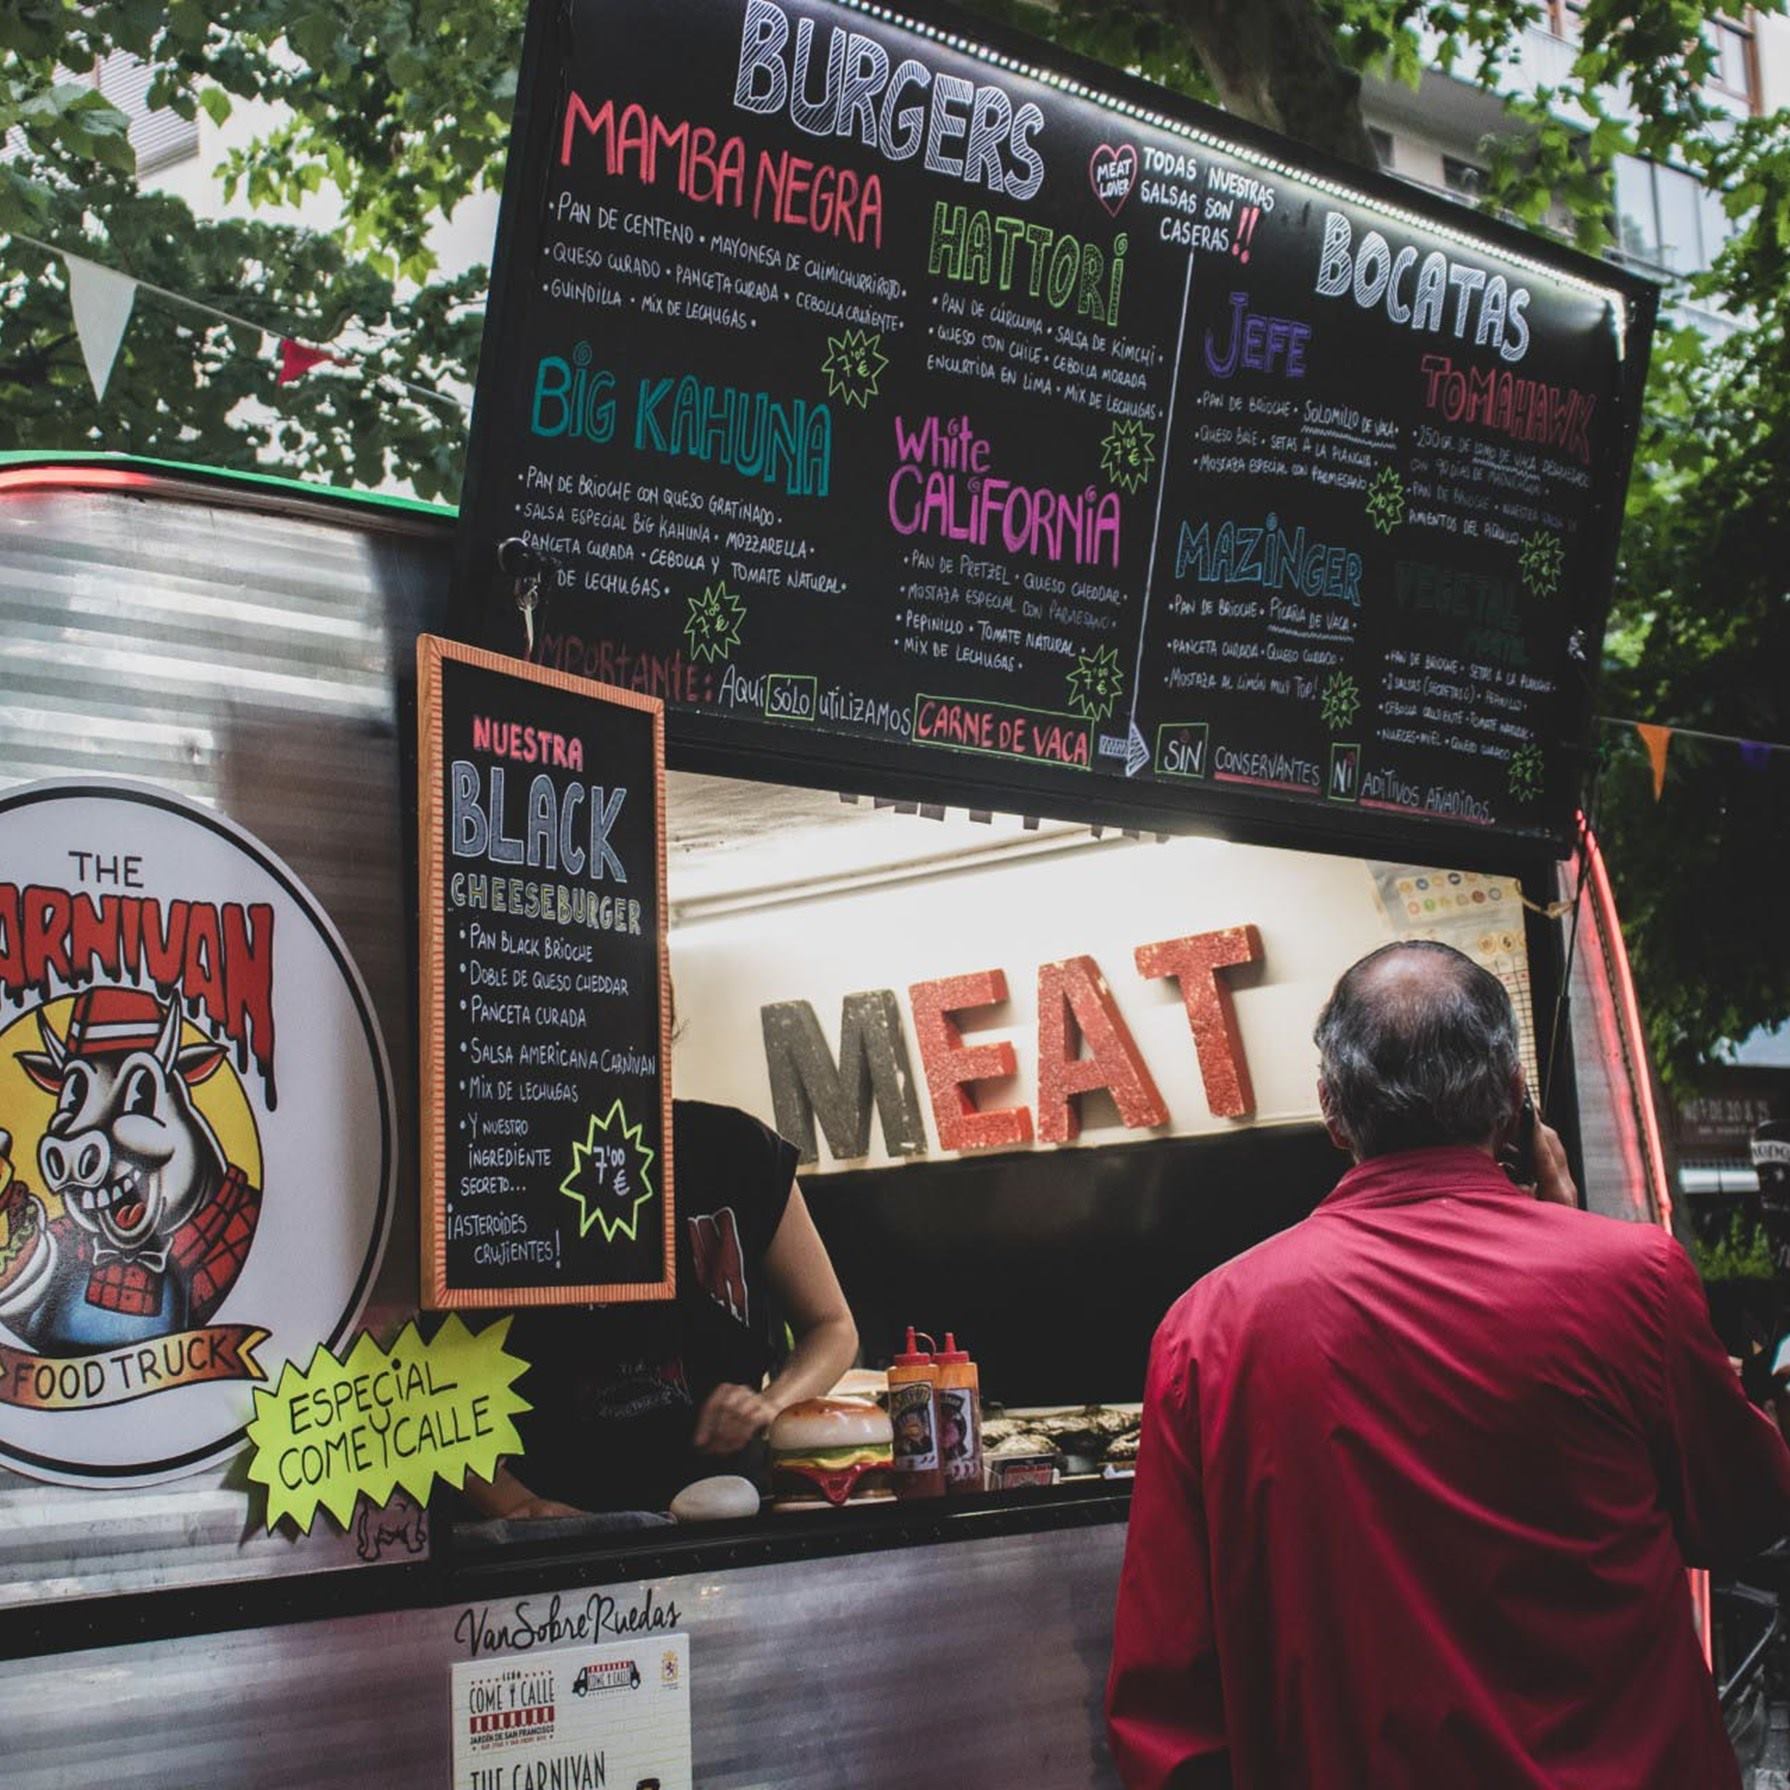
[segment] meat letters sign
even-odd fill
[[[73,1484],[151,1484],[217,1461],[239,1446],[252,1409],[249,1386],[278,1379],[282,1365],[346,1343],[368,1293],[389,1224],[393,1162],[389,1071],[364,987],[330,921],[291,872],[254,839],[214,813],[143,784],[99,781],[31,785],[0,798],[0,1462],[25,1474]]]
[[[419,641],[424,1303],[436,1308],[669,1298],[675,1281],[669,1071],[669,985],[665,964],[662,710],[658,702],[426,636]]]
[[[768,1073],[779,1130],[796,1142],[803,1163],[818,1161],[817,1119],[835,1161],[861,1159],[868,1149],[873,1105],[891,1158],[923,1155],[928,1146],[894,991],[883,989],[846,995],[836,1058],[808,1001],[770,1003],[761,1010]],[[1068,1144],[1080,1136],[1080,1097],[1098,1091],[1110,1094],[1124,1128],[1147,1131],[1169,1121],[1168,1106],[1095,958],[1084,954],[1041,965],[1037,980],[1037,1141]],[[1024,1105],[982,1107],[973,1088],[1015,1076],[1018,1060],[1010,1042],[965,1044],[962,1016],[1007,1002],[1008,978],[1000,968],[912,984],[908,994],[940,1147],[950,1151],[1012,1149],[1034,1140],[1033,1111]],[[1168,978],[1178,987],[1210,1110],[1225,1119],[1253,1114],[1254,1094],[1236,1019],[1229,972],[1261,961],[1263,944],[1253,924],[1140,944],[1133,955],[1138,974],[1149,980]]]

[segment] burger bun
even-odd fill
[[[772,1421],[767,1437],[772,1451],[793,1452],[821,1451],[856,1446],[892,1445],[893,1431],[888,1414],[870,1401],[852,1398],[814,1398],[791,1404]]]

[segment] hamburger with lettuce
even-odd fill
[[[771,1423],[768,1434],[772,1495],[779,1509],[834,1507],[893,1499],[893,1434],[889,1415],[872,1402],[853,1398],[813,1398],[790,1405]]]

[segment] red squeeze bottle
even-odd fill
[[[896,1495],[900,1500],[943,1495],[947,1486],[940,1456],[936,1372],[933,1353],[917,1348],[917,1333],[911,1325],[907,1330],[906,1350],[893,1355],[888,1373],[889,1412],[894,1434],[893,1457]]]
[[[984,1482],[983,1456],[980,1426],[979,1373],[968,1352],[957,1347],[953,1333],[947,1333],[944,1348],[936,1354],[940,1444],[948,1494],[981,1492]]]

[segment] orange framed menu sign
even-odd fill
[[[670,987],[666,956],[663,709],[660,701],[424,634],[418,643],[422,1189],[422,1305],[434,1309],[662,1300],[675,1293],[675,1208],[669,1066]]]

